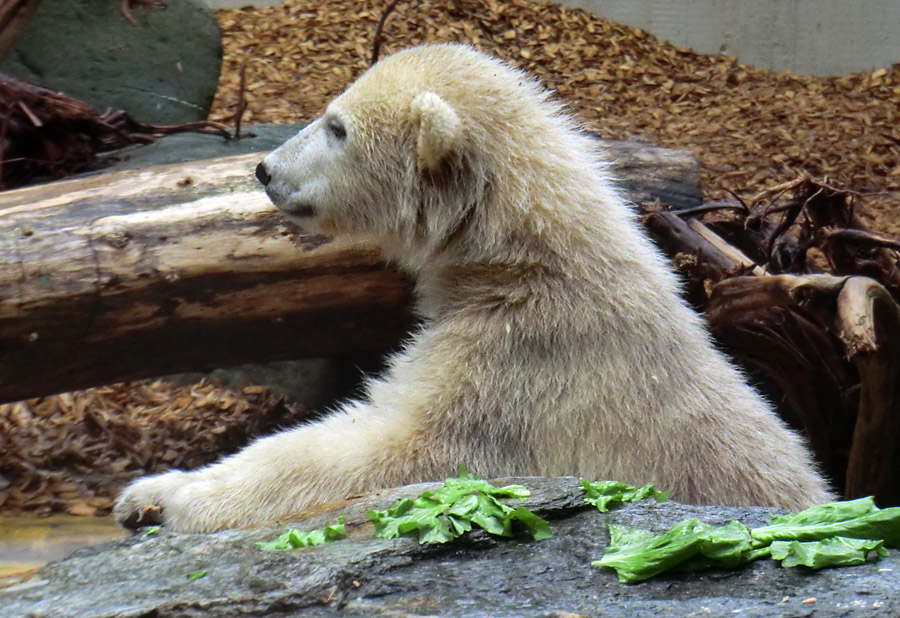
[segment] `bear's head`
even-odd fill
[[[523,227],[523,222],[500,224],[517,208],[528,211],[529,182],[537,177],[553,186],[554,171],[535,171],[555,155],[566,160],[565,143],[556,148],[553,136],[568,132],[568,122],[539,86],[521,72],[463,45],[445,44],[410,48],[378,62],[328,106],[324,114],[263,160],[256,173],[274,204],[305,229],[331,234],[362,234],[374,239],[391,256],[408,263],[430,259],[462,243],[485,245],[488,236],[504,235],[500,228]],[[502,195],[505,211],[494,203]],[[472,247],[459,249],[471,257]]]

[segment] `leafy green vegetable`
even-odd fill
[[[752,530],[753,538],[760,544],[767,544],[777,540],[815,541],[838,536],[867,539],[880,539],[885,541],[885,545],[891,547],[900,546],[900,507],[880,509],[875,505],[872,496],[849,501],[834,502],[814,507],[795,514],[773,517],[772,525]]]
[[[636,583],[673,569],[690,570],[700,570],[712,568],[734,568],[768,553],[768,549],[761,550],[753,548],[749,529],[735,521],[723,527],[714,527],[690,518],[677,524],[665,534],[656,537],[650,531],[631,529],[614,525],[609,526],[611,541],[608,550],[600,560],[591,563],[596,566],[607,566],[615,569],[622,583]]]
[[[205,577],[208,573],[207,569],[202,571],[192,572],[187,575],[187,579],[191,581],[195,581],[196,580]]]
[[[610,509],[621,504],[652,497],[660,502],[668,500],[670,492],[662,492],[655,489],[652,483],[639,488],[617,481],[602,481],[592,482],[581,479],[585,500],[596,507],[601,512],[606,512]]]
[[[525,525],[536,541],[552,536],[548,522],[523,507],[514,509],[500,502],[497,498],[512,498],[523,499],[531,494],[524,486],[514,485],[499,488],[476,476],[469,474],[464,467],[460,466],[458,478],[447,478],[443,486],[434,491],[425,491],[416,499],[400,499],[395,505],[384,511],[369,511],[368,515],[374,524],[377,536],[383,538],[394,538],[406,534],[417,534],[420,543],[442,543],[455,539],[476,525],[491,534],[508,537],[512,535],[512,521],[518,521]]]
[[[293,549],[301,547],[317,546],[325,543],[342,539],[346,537],[345,517],[341,516],[338,524],[326,526],[322,528],[303,533],[295,529],[290,529],[273,541],[267,542],[257,542],[257,547],[262,551],[270,551],[280,549]]]
[[[143,538],[146,538],[156,534],[160,531],[161,527],[157,525],[151,526],[146,529],[143,534]]]
[[[806,566],[814,569],[864,563],[872,551],[877,559],[888,555],[885,546],[900,546],[900,506],[880,510],[870,498],[820,505],[795,514],[773,517],[771,525],[751,529],[735,521],[725,526],[713,527],[691,519],[677,524],[665,534],[656,537],[650,532],[609,525],[611,544],[602,558],[591,564],[615,568],[622,583],[637,583],[668,570],[696,570],[712,568],[734,568],[768,555],[779,561],[783,567]]]
[[[664,535],[656,536],[647,530],[632,529],[616,525],[609,525],[610,545],[607,551],[599,561],[594,561],[591,565],[609,567],[616,570],[622,583],[634,583],[645,580],[684,562],[698,553],[701,535],[712,527],[692,519],[679,523]]]
[[[885,557],[889,554],[884,547],[884,540],[879,540],[836,537],[818,541],[773,541],[770,547],[772,559],[780,560],[783,567],[793,567],[801,565],[816,569],[828,567],[847,566],[865,563],[870,552],[875,550],[877,559]]]
[[[552,537],[552,533],[548,522],[531,511],[523,507],[518,507],[509,515],[513,518],[525,525],[534,540],[541,540]]]
[[[735,568],[762,557],[769,555],[769,547],[757,547],[752,543],[751,532],[748,528],[739,522],[733,521],[726,525],[710,529],[700,540],[699,555],[682,565],[682,570],[703,570],[713,568]]]

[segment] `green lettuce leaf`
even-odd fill
[[[813,507],[796,514],[773,517],[771,525],[755,529],[751,532],[758,545],[767,545],[776,540],[816,541],[839,536],[851,538],[872,539],[879,539],[884,541],[885,546],[892,547],[900,546],[900,507],[880,509],[875,505],[872,496],[855,500],[834,502]]]
[[[889,554],[884,547],[884,540],[863,539],[840,537],[836,537],[818,541],[773,541],[770,547],[772,558],[781,561],[781,566],[786,567],[804,566],[814,569],[819,569],[828,567],[849,566],[865,563],[871,551],[876,552],[876,560],[885,557]]]
[[[699,553],[700,537],[712,527],[691,518],[681,522],[664,534],[657,537],[648,531],[609,524],[610,544],[605,554],[600,560],[591,563],[595,566],[609,567],[616,570],[620,581],[624,583],[634,583],[646,580],[662,572],[671,570]]]
[[[693,571],[714,568],[736,568],[768,553],[754,548],[749,528],[736,521],[720,527],[714,527],[690,518],[677,524],[665,534],[658,536],[644,530],[636,530],[614,525],[609,526],[611,539],[609,548],[600,560],[591,563],[596,566],[615,568],[622,583],[640,582],[666,571],[677,570]]]
[[[691,571],[712,568],[735,568],[762,557],[770,556],[786,567],[803,565],[815,569],[864,563],[873,551],[875,560],[887,555],[886,546],[900,545],[900,506],[880,510],[870,498],[820,505],[795,514],[773,517],[771,525],[750,529],[736,521],[725,526],[713,527],[693,519],[683,521],[662,535],[610,525],[610,545],[602,558],[591,564],[613,568],[623,583],[636,583],[667,571]]]
[[[621,504],[653,497],[660,502],[668,500],[670,492],[662,492],[655,489],[652,483],[639,488],[625,483],[614,481],[600,481],[592,482],[581,479],[585,500],[596,507],[601,512],[606,512],[610,509]]]
[[[516,485],[497,487],[479,477],[470,474],[461,465],[458,478],[447,478],[443,487],[424,492],[416,499],[400,499],[395,505],[384,511],[369,511],[368,515],[374,524],[377,536],[383,538],[394,538],[406,534],[417,534],[420,543],[443,543],[454,539],[477,526],[491,534],[507,537],[512,536],[512,521],[519,521],[528,529],[534,539],[539,540],[551,536],[549,525],[546,521],[523,507],[514,509],[499,501],[500,498],[523,499],[531,494],[525,487]]]
[[[524,507],[519,507],[510,513],[510,518],[518,520],[528,529],[534,540],[541,540],[552,537],[552,533],[548,522]]]
[[[257,547],[262,551],[270,551],[282,549],[292,549],[303,547],[315,546],[342,539],[346,537],[345,517],[341,516],[338,524],[331,525],[304,533],[294,529],[290,529],[273,541],[267,542],[257,542]]]

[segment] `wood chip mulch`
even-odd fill
[[[249,442],[253,438],[299,422],[309,416],[302,407],[288,404],[260,386],[234,390],[203,383],[183,388],[159,381],[117,384],[73,393],[0,405],[0,510],[4,514],[67,512],[78,515],[108,514],[118,488],[136,477],[174,467],[190,469],[209,463]]]
[[[738,64],[732,56],[697,54],[658,39],[643,31],[600,18],[582,10],[526,0],[426,0],[399,3],[385,25],[382,55],[419,43],[453,41],[469,43],[529,71],[561,96],[586,126],[610,139],[638,138],[663,146],[692,149],[703,163],[703,182],[707,200],[721,199],[730,192],[751,195],[806,171],[856,191],[885,193],[864,201],[863,219],[883,233],[900,234],[900,190],[900,67],[833,78],[798,76]],[[238,101],[239,66],[247,59],[247,122],[298,122],[313,119],[368,66],[377,22],[388,2],[384,0],[290,0],[274,8],[217,11],[225,43],[225,61],[211,119],[224,121],[233,115]]]

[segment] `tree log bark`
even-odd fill
[[[900,309],[884,286],[869,277],[837,277],[829,275],[781,275],[761,277],[734,277],[717,284],[710,299],[708,316],[716,336],[741,348],[742,352],[766,368],[768,374],[780,383],[795,415],[792,423],[803,428],[828,475],[849,499],[873,494],[882,506],[900,504],[900,489],[896,481],[900,473],[900,391]]]
[[[384,350],[396,345],[413,324],[411,283],[404,275],[386,266],[373,248],[306,233],[282,219],[254,180],[253,169],[262,155],[255,154],[102,175],[11,191],[0,195],[0,401],[11,401],[105,383],[237,364],[313,356],[334,356]],[[700,203],[699,167],[691,154],[632,143],[607,144],[625,191],[639,206],[660,199],[683,209]]]
[[[838,298],[838,333],[847,350],[848,356],[857,368],[861,382],[859,410],[849,456],[845,489],[846,495],[852,497],[875,495],[881,505],[900,505],[900,439],[900,381],[900,309],[886,289],[874,280],[853,276],[847,281]]]

